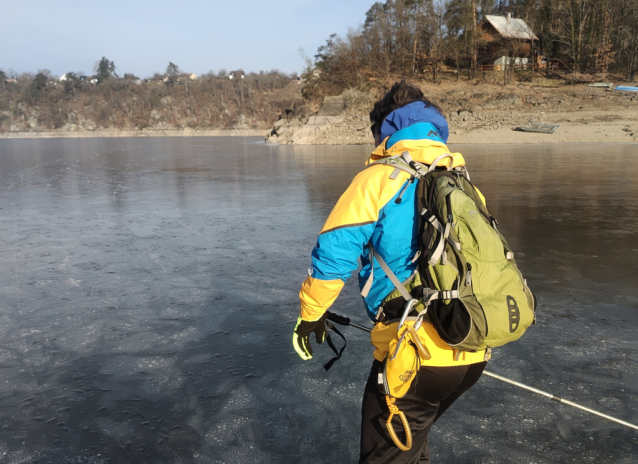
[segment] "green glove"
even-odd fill
[[[310,344],[309,338],[311,333],[315,332],[315,339],[317,343],[321,344],[325,341],[326,331],[325,320],[328,313],[324,313],[321,318],[315,321],[306,321],[299,317],[293,333],[293,346],[298,354],[303,360],[307,360],[313,358],[313,351]]]

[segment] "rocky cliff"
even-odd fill
[[[369,95],[358,91],[348,90],[338,96],[325,97],[323,102],[316,112],[308,102],[295,100],[293,109],[283,111],[280,117],[266,138],[268,143],[295,144],[344,144],[348,145],[363,144],[372,144],[373,140],[370,131],[370,124],[367,112],[372,105],[374,99]]]
[[[53,80],[42,90],[35,92],[32,84],[27,80],[0,89],[0,136],[20,137],[25,136],[81,136],[101,132],[110,133],[143,134],[167,131],[174,132],[248,131],[266,134],[284,108],[289,108],[294,96],[299,90],[299,83],[282,74],[269,75],[249,75],[244,81],[236,82],[208,75],[186,86],[152,82],[136,84],[120,80],[108,81],[98,85],[82,83],[71,89]]]

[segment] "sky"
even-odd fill
[[[289,73],[302,71],[304,64],[299,48],[312,57],[331,33],[345,35],[349,29],[360,25],[374,0],[233,0],[227,1],[211,0],[113,0],[103,1],[81,0],[0,0],[0,69],[20,73],[47,69],[58,76],[70,71],[92,74],[95,63],[103,56],[114,62],[117,74],[133,73],[139,77],[149,77],[155,72],[164,73],[169,61],[178,65],[181,71],[201,74],[210,71],[242,69],[246,72],[276,69]]]

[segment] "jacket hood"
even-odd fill
[[[425,165],[430,165],[438,157],[445,154],[451,154],[453,163],[450,168],[454,167],[465,166],[465,161],[461,153],[451,153],[441,137],[437,128],[433,123],[425,122],[419,122],[394,132],[390,136],[386,136],[382,143],[377,146],[366,164],[369,164],[382,158],[399,155],[406,151],[408,151],[414,160]],[[441,166],[448,166],[450,160],[446,157],[437,164]]]
[[[445,118],[432,106],[426,107],[424,102],[418,101],[404,106],[390,113],[384,120],[381,125],[380,129],[381,141],[401,130],[419,123],[431,123],[437,129],[433,130],[443,143],[447,142],[449,134],[448,124]]]

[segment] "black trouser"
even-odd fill
[[[428,432],[436,420],[466,391],[478,381],[487,363],[483,362],[464,366],[440,367],[422,367],[416,385],[412,387],[405,397],[396,400],[396,406],[405,413],[413,435],[413,444],[410,451],[405,452],[398,449],[387,432],[386,423],[389,413],[384,394],[378,384],[378,374],[381,363],[375,360],[365,388],[362,409],[360,464],[386,463],[399,464],[430,463],[429,455]],[[394,415],[392,423],[399,439],[405,444],[405,434],[398,415]]]

